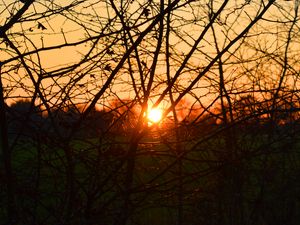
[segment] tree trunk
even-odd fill
[[[8,224],[16,224],[17,222],[17,217],[15,200],[14,191],[13,176],[11,160],[11,153],[9,148],[8,135],[8,130],[7,121],[6,110],[3,93],[2,79],[0,79],[0,143],[1,157],[1,161],[4,163],[1,166],[4,172],[4,185],[6,189],[6,205]]]

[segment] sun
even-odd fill
[[[149,122],[156,123],[160,122],[162,118],[162,114],[163,114],[161,109],[157,108],[152,108],[154,109],[151,109],[148,113],[147,117],[149,121]]]

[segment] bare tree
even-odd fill
[[[299,152],[288,154],[281,163],[285,169],[274,166],[279,160],[273,153],[280,152],[286,147],[293,150],[297,147],[290,140],[297,140],[298,123],[299,31],[298,0],[294,5],[284,1],[267,0],[237,1],[151,0],[101,0],[97,1],[83,0],[54,1],[32,0],[11,0],[0,2],[0,78],[1,160],[4,187],[1,193],[6,202],[1,202],[6,210],[0,213],[0,220],[7,220],[7,224],[137,224],[200,224],[238,224],[273,223],[271,214],[276,210],[268,200],[268,190],[272,193],[285,188],[274,181],[274,190],[268,189],[268,176],[276,170],[280,171],[282,177],[296,175],[298,161],[293,159]],[[149,122],[147,116],[151,108],[163,108],[163,120],[157,123]],[[256,208],[262,209],[268,203],[270,208],[261,215]],[[26,107],[19,111],[20,100],[24,100]],[[284,224],[287,212],[281,214],[280,221]],[[296,183],[291,179],[285,179],[286,185]],[[288,167],[288,162],[293,162],[295,166]],[[289,204],[297,204],[289,198]],[[296,188],[291,195],[298,193]],[[292,221],[299,215],[295,213]]]

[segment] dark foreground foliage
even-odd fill
[[[217,124],[204,120],[197,124],[182,123],[176,128],[166,125],[148,127],[143,137],[136,142],[132,133],[123,131],[117,124],[110,126],[115,119],[112,113],[96,111],[78,127],[78,131],[71,131],[69,125],[80,121],[80,113],[74,109],[68,110],[54,111],[52,119],[44,115],[36,108],[31,109],[29,103],[21,102],[9,108],[9,138],[12,151],[13,189],[17,211],[15,217],[18,224],[46,224],[91,225],[122,224],[149,224],[162,225],[175,224],[182,220],[184,224],[205,224],[209,225],[284,224],[296,225],[300,219],[300,171],[300,138],[299,134],[300,124],[296,122],[279,125],[264,123]],[[4,206],[6,201],[6,191],[0,188],[0,224],[6,224],[7,213]],[[1,173],[1,184],[5,182],[5,176]],[[77,133],[70,137],[71,132]]]

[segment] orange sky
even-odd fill
[[[66,42],[71,43],[81,40],[89,35],[95,35],[92,29],[99,31],[106,25],[102,22],[107,21],[108,15],[113,17],[113,10],[103,3],[79,9],[86,14],[82,18],[86,24],[90,24],[90,30],[85,30],[78,24],[61,16],[40,19],[39,22],[45,26],[46,30],[38,29],[38,25],[37,20],[15,25],[12,31],[25,31],[28,39],[25,46],[19,46],[19,50],[23,52],[44,46],[45,47],[62,44]],[[90,48],[89,44],[82,44],[75,47],[66,47],[54,50],[41,52],[39,56],[42,68],[49,72],[62,66],[77,62]],[[256,14],[255,10],[258,6],[254,4],[250,4],[238,15],[231,13],[236,1],[232,1],[221,16],[220,21],[227,19],[235,24],[230,28],[228,35],[234,37],[240,30],[244,29],[244,24],[250,20],[249,16]],[[187,43],[192,43],[192,40],[198,36],[206,19],[204,18],[202,23],[201,21],[197,24],[181,24],[179,19],[171,25],[181,25],[180,33],[187,36],[185,36],[186,43],[178,37],[173,35],[171,39],[171,43],[178,43],[176,47],[177,53],[182,53],[186,54],[190,49]],[[215,49],[211,38],[211,31],[200,44],[200,50],[213,57],[215,54]],[[111,90],[123,98],[134,97],[134,93],[127,91],[131,84],[120,83],[115,85]],[[202,68],[209,59],[199,51],[190,59],[190,66]],[[189,8],[185,8],[186,11],[180,11],[176,12],[178,17],[188,18],[195,14],[204,15],[205,12],[199,7],[193,9]],[[207,88],[211,81],[202,79],[195,91],[201,95],[209,94],[208,92],[213,91],[213,87]],[[179,84],[184,88],[193,78],[197,73],[190,72],[183,74],[179,80]],[[225,27],[219,26],[215,26],[218,36],[220,46],[229,41],[224,38]],[[164,62],[158,66],[156,78],[158,83],[160,79],[164,79],[166,69]],[[100,80],[93,85],[91,77],[87,76],[81,82],[91,82],[87,88],[91,88],[97,90],[104,82]],[[3,10],[4,7],[3,2],[1,6],[2,16],[7,16],[9,11],[13,12],[13,5],[9,5],[14,1],[4,1],[9,10]],[[133,18],[137,18],[141,12],[139,8],[138,1],[134,1],[134,4],[130,7],[133,13]],[[5,50],[6,47],[2,43],[1,48],[0,60],[4,60],[10,57]],[[30,9],[31,13],[44,11],[41,4],[35,4]],[[279,3],[288,11],[292,11],[294,6],[289,2],[283,1]],[[238,72],[241,69],[228,66],[228,76],[232,76],[232,71]],[[126,81],[130,81],[127,75],[118,74],[120,80]],[[62,83],[67,82],[69,78],[61,78],[57,80]],[[153,95],[158,95],[161,89],[153,89]],[[51,85],[51,79],[46,79],[44,86]],[[170,68],[173,74],[178,67],[174,62],[174,67]],[[13,95],[23,94],[20,87]],[[266,37],[269,43],[275,37],[271,35]],[[16,74],[12,75],[17,77],[25,71],[19,70]],[[87,98],[93,96],[83,91],[83,95]],[[16,40],[22,40],[25,38],[22,36],[15,36]],[[30,85],[30,81],[21,79],[24,83]],[[18,8],[23,4],[19,2],[14,6]],[[282,15],[274,11],[274,6],[271,14]],[[147,65],[150,65],[152,61],[149,56]],[[214,94],[206,97],[213,100]],[[72,0],[64,1],[65,5]],[[2,24],[6,21],[2,19],[0,22]],[[28,30],[33,28],[33,33]],[[107,47],[102,42],[103,48]],[[113,29],[119,29],[116,25]],[[15,79],[11,79],[10,83],[14,81]],[[32,60],[36,60],[34,55]],[[112,67],[116,64],[112,62]],[[97,13],[99,17],[95,17]],[[120,76],[124,76],[121,80]],[[217,2],[215,6],[217,8]]]

